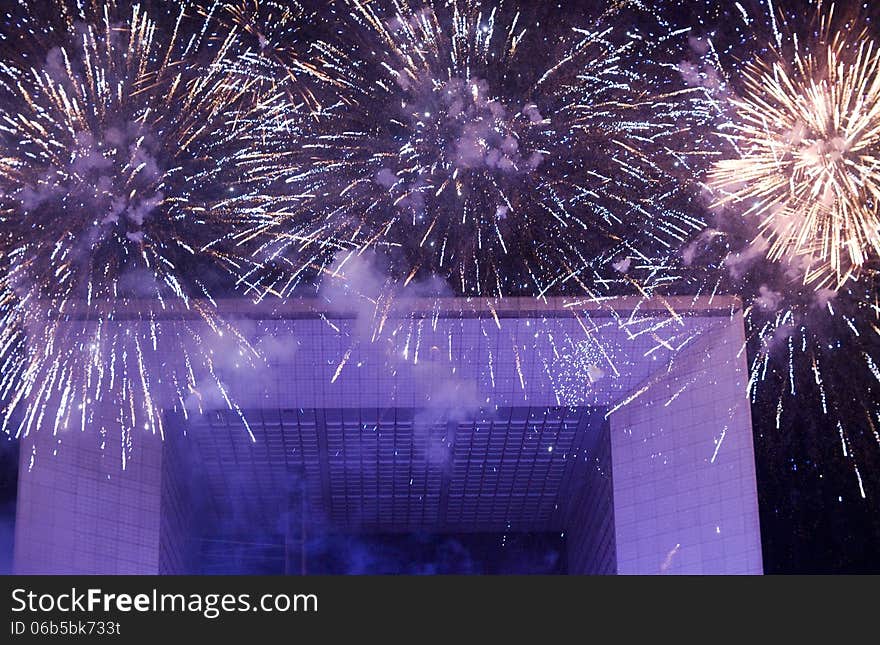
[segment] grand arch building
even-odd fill
[[[742,314],[737,299],[720,297],[709,300],[581,302],[561,299],[487,301],[459,299],[412,300],[390,311],[382,330],[357,312],[304,301],[268,308],[225,302],[224,315],[242,318],[246,331],[270,358],[259,370],[237,368],[231,359],[222,375],[249,424],[220,404],[186,415],[170,406],[166,414],[166,439],[137,433],[123,470],[118,450],[101,447],[98,433],[68,432],[59,438],[40,432],[22,440],[14,560],[17,573],[64,573],[309,572],[317,558],[376,536],[501,536],[502,541],[522,534],[558,536],[568,573],[762,573],[762,562]],[[319,557],[311,546],[320,534],[325,549]]]

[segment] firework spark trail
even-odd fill
[[[681,144],[700,118],[723,116],[725,98],[668,81],[669,67],[651,57],[659,41],[677,35],[664,26],[643,32],[616,18],[621,7],[642,11],[638,3],[616,3],[588,28],[540,25],[527,5],[460,0],[415,8],[405,2],[346,2],[349,43],[297,40],[296,31],[308,12],[267,0],[206,1],[178,10],[162,28],[139,7],[122,16],[111,2],[59,3],[60,28],[29,22],[14,28],[36,35],[42,53],[25,62],[10,56],[0,67],[0,89],[13,109],[0,112],[0,219],[5,268],[0,294],[0,391],[5,429],[85,427],[99,416],[98,403],[117,409],[125,447],[137,427],[163,433],[163,408],[236,406],[222,382],[222,353],[254,355],[247,342],[213,312],[217,301],[199,269],[204,261],[228,272],[257,297],[295,294],[298,286],[341,276],[342,268],[374,253],[385,261],[378,291],[370,296],[369,331],[352,342],[387,342],[396,364],[425,365],[444,343],[426,347],[427,319],[400,317],[407,295],[423,288],[426,276],[440,276],[460,294],[486,296],[575,294],[612,310],[601,323],[576,313],[583,336],[568,336],[541,320],[531,347],[520,340],[506,348],[519,366],[526,352],[535,352],[561,404],[583,400],[585,384],[626,371],[600,337],[610,328],[647,344],[645,357],[679,351],[696,338],[663,294],[683,287],[670,260],[697,231],[701,245],[728,245],[726,259],[711,265],[697,295],[724,292],[718,272],[735,272],[730,231],[705,231],[701,215],[682,194],[701,162],[716,153]],[[747,272],[745,314],[757,351],[749,387],[755,401],[777,374],[777,346],[784,348],[783,393],[817,392],[825,412],[836,413],[849,403],[829,371],[839,347],[859,347],[865,369],[876,371],[876,290],[869,285],[870,271],[842,244],[836,266],[831,245],[821,277],[811,265],[809,287],[788,294],[786,270]],[[851,89],[873,91],[877,62],[874,47],[829,49]],[[813,102],[843,124],[844,109],[874,119],[875,104],[847,102],[816,81]],[[665,304],[664,316],[614,312],[614,296],[630,292]],[[819,68],[800,47],[801,66],[773,71],[781,93]],[[333,379],[357,366],[353,344],[338,363]],[[806,258],[821,257],[822,247],[791,235]],[[483,332],[504,326],[491,301]],[[846,168],[849,150],[818,146]],[[819,287],[829,274],[842,281],[836,296]],[[869,152],[874,135],[868,126],[853,130]],[[493,384],[501,356],[490,350],[487,369]],[[817,156],[798,148],[805,177]],[[737,262],[764,255],[767,248],[751,245]],[[783,244],[776,225],[768,222],[769,244]],[[834,332],[813,328],[821,317],[831,317]],[[247,259],[235,245],[261,245]],[[859,434],[843,423],[844,446]],[[816,193],[797,193],[805,201],[825,194],[822,182]],[[777,424],[790,413],[779,397]],[[160,363],[179,351],[179,367]],[[734,135],[738,156],[751,149]],[[194,322],[165,322],[183,312]],[[707,51],[716,65],[719,56],[711,39]],[[197,15],[203,24],[181,28]],[[719,137],[731,144],[729,127]],[[444,342],[452,355],[453,333]]]
[[[351,0],[346,21],[367,45],[336,49],[321,68],[337,78],[338,100],[319,114],[299,107],[299,96],[281,96],[247,164],[254,190],[217,205],[253,223],[247,236],[263,243],[260,260],[278,271],[245,273],[240,280],[258,293],[287,293],[326,268],[339,253],[379,251],[389,259],[389,271],[405,284],[417,276],[440,275],[461,294],[494,296],[579,289],[599,272],[615,273],[610,266],[667,252],[703,225],[697,216],[675,209],[682,192],[679,179],[688,172],[680,139],[703,96],[667,79],[675,74],[650,57],[665,32],[653,39],[614,21],[621,6],[644,11],[635,3],[617,3],[589,28],[564,28],[548,36],[524,5],[467,0],[412,6],[406,2],[366,3]]]
[[[224,68],[234,77],[242,79],[249,93],[258,103],[265,98],[284,92],[303,105],[309,112],[320,113],[329,94],[321,89],[339,85],[342,81],[332,70],[332,46],[314,36],[322,21],[315,9],[295,0],[196,0],[195,11],[205,19],[201,35],[206,38],[224,40],[232,36],[234,53],[223,61]]]
[[[179,29],[189,7],[182,3],[171,25],[161,26],[137,4],[124,12],[112,2],[71,5],[61,0],[52,7],[59,19],[48,25],[35,17],[15,26],[41,34],[29,65],[7,63],[2,67],[3,107],[0,117],[0,209],[6,270],[2,298],[3,333],[0,354],[6,366],[1,392],[3,429],[21,436],[48,425],[55,433],[75,424],[84,429],[99,406],[115,408],[126,446],[133,428],[164,434],[162,412],[170,401],[184,402],[202,387],[219,390],[227,406],[234,409],[213,366],[215,347],[255,358],[246,340],[214,312],[215,301],[201,276],[241,270],[244,261],[224,239],[231,225],[207,208],[242,147],[236,145],[249,121],[241,109],[242,85],[228,75],[224,63],[232,45],[231,37],[207,54]],[[164,321],[172,311],[183,320]]]

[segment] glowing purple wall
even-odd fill
[[[143,436],[123,472],[118,432],[107,436],[105,450],[100,449],[103,439],[99,433],[64,432],[57,437],[42,432],[22,441],[15,541],[14,572],[20,574],[146,574],[158,572],[159,558],[162,442],[155,436]]]
[[[619,574],[762,574],[762,562],[750,406],[745,396],[746,370],[742,321],[740,316],[679,354],[669,370],[662,370],[650,380],[651,386],[641,397],[611,415],[611,432],[617,567]]]
[[[576,493],[565,498],[564,519],[571,573],[760,573],[762,569],[750,413],[745,394],[746,367],[741,316],[730,317],[723,311],[671,320],[659,314],[637,321],[600,318],[585,323],[565,316],[548,319],[441,318],[414,323],[421,353],[417,365],[404,333],[372,343],[358,337],[355,319],[338,319],[334,327],[317,318],[260,321],[252,326],[255,342],[271,349],[272,359],[259,375],[236,368],[234,358],[221,369],[231,392],[246,410],[299,408],[352,409],[395,407],[427,410],[438,416],[486,406],[574,406],[610,409],[608,440],[578,454],[587,459],[571,477]],[[141,431],[122,471],[122,439],[112,411],[91,423],[89,434],[61,432],[61,443],[49,432],[22,440],[14,571],[21,573],[171,573],[186,570],[187,509],[184,494],[187,482],[172,444]],[[337,373],[341,357],[353,347],[347,364]],[[607,356],[595,353],[596,339],[605,345]],[[558,451],[546,454],[547,461],[567,458]],[[592,329],[593,339],[585,342],[584,328]]]

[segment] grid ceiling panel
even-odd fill
[[[337,411],[327,411],[326,425],[330,479],[331,517],[336,525],[380,530],[384,527],[393,526],[398,530],[414,530],[438,524],[442,473],[432,457],[441,439],[445,439],[445,426],[415,424],[411,411],[394,410],[382,415],[375,411],[346,410],[341,416]]]
[[[493,416],[463,422],[432,418],[408,409],[262,410],[245,413],[256,441],[252,441],[236,415],[218,410],[192,422],[189,429],[203,463],[210,496],[215,501],[218,516],[239,515],[268,527],[276,526],[289,502],[288,495],[298,487],[305,492],[309,511],[316,519],[327,520],[340,531],[399,532],[539,531],[556,530],[561,524],[561,501],[566,475],[585,433],[598,432],[596,415],[588,422],[589,410],[580,408],[515,408],[498,410]]]

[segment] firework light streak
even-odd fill
[[[235,54],[226,58],[223,63],[230,74],[243,80],[256,102],[284,91],[294,97],[311,111],[321,113],[324,94],[320,88],[337,86],[339,80],[325,64],[327,43],[315,39],[313,35],[321,21],[317,12],[294,0],[200,0],[196,5],[196,12],[205,19],[202,35],[222,42],[231,37]]]
[[[413,5],[405,2],[346,3],[345,33],[362,46],[313,44],[323,55],[320,66],[339,96],[319,111],[293,85],[282,89],[246,163],[251,189],[222,201],[216,207],[254,224],[242,239],[262,241],[261,267],[239,278],[260,299],[270,294],[290,295],[314,281],[345,283],[349,300],[362,300],[366,306],[359,319],[370,331],[356,334],[338,361],[332,382],[352,368],[351,355],[358,343],[388,342],[391,371],[403,360],[419,363],[422,322],[388,320],[437,277],[449,286],[431,292],[497,296],[527,294],[541,298],[569,290],[601,301],[629,291],[648,299],[669,282],[663,257],[704,224],[698,215],[677,209],[697,154],[686,149],[681,138],[707,111],[704,92],[682,86],[674,67],[651,59],[664,42],[678,37],[639,3],[615,3],[588,27],[547,27],[525,4],[469,1]],[[553,359],[542,358],[548,376],[560,368],[566,373],[554,379],[559,401],[576,400],[575,393],[607,371],[620,376],[603,343],[587,334],[589,345],[565,338]],[[523,354],[535,348],[516,344],[505,348],[516,365],[519,383],[524,390]],[[624,19],[622,11],[629,8],[658,29],[649,37]],[[605,366],[600,368],[585,356],[592,345]],[[367,278],[376,257],[381,275]],[[616,318],[628,331],[640,323]],[[488,372],[494,383],[493,354],[489,352]],[[502,325],[487,299],[496,326]],[[680,326],[680,316],[666,307]]]
[[[235,408],[220,380],[221,356],[232,352],[242,362],[252,361],[255,353],[235,329],[215,315],[215,304],[201,270],[203,265],[217,266],[220,273],[240,270],[242,260],[223,245],[230,223],[216,219],[206,205],[216,192],[249,119],[237,105],[243,90],[223,69],[232,42],[229,38],[207,55],[181,26],[188,6],[181,5],[169,24],[160,24],[137,5],[120,11],[113,2],[74,7],[59,1],[54,25],[23,18],[24,28],[42,35],[30,64],[4,63],[0,77],[4,94],[0,119],[0,170],[5,280],[2,295],[2,427],[19,436],[47,426],[56,434],[71,426],[83,429],[102,417],[122,428],[123,456],[134,429],[164,434],[162,409],[199,407],[205,390],[213,390],[227,407]],[[172,313],[185,321],[167,322]]]

